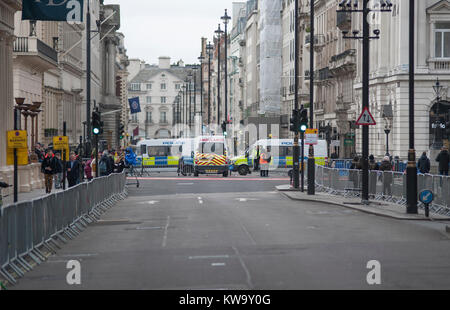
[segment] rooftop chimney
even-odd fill
[[[162,69],[170,69],[171,65],[170,67],[170,62],[171,58],[169,57],[159,57],[159,68]]]

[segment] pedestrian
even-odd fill
[[[80,166],[79,162],[76,158],[76,156],[73,152],[70,156],[70,161],[67,166],[67,176],[68,184],[69,188],[77,185],[78,183],[80,172]]]
[[[254,162],[254,171],[257,171],[261,168],[259,167],[260,161],[260,146],[257,146],[256,149],[256,156]]]
[[[448,149],[445,147],[443,147],[440,152],[436,159],[437,162],[439,162],[439,172],[441,176],[447,176],[449,175],[449,171],[450,155]]]
[[[107,176],[109,171],[111,170],[110,165],[110,161],[108,156],[108,152],[109,151],[105,150],[99,161],[99,165],[98,167],[100,176]]]
[[[269,167],[271,159],[271,157],[268,150],[263,149],[261,150],[260,163],[260,173],[261,177],[268,177],[269,175]]]
[[[424,152],[423,153],[419,160],[417,166],[419,173],[423,174],[427,174],[430,172],[431,166],[430,160],[427,156],[427,154],[428,153]]]
[[[121,173],[122,173],[125,168],[125,160],[123,155],[120,155],[120,156],[116,165],[115,164],[116,170],[115,172],[120,174]]]
[[[379,170],[379,165],[375,160],[374,155],[370,155],[369,158],[369,170],[373,170],[374,171]]]
[[[385,156],[380,166],[379,170],[383,172],[383,194],[386,196],[391,196],[392,194],[392,187],[393,173],[393,169],[391,161],[389,157],[390,156]]]
[[[379,165],[375,160],[374,155],[370,155],[369,158],[369,171],[370,169],[369,176],[369,193],[373,196],[375,196],[377,192],[376,187],[377,189],[377,172],[379,169]]]
[[[63,164],[61,159],[61,155],[59,152],[55,154],[55,159],[56,169],[54,177],[55,183],[55,189],[59,189],[62,188],[63,174]]]
[[[84,168],[84,172],[86,177],[88,181],[91,181],[93,179],[92,168],[93,157],[91,157],[85,164]]]
[[[112,174],[114,173],[115,161],[114,157],[115,151],[113,150],[110,151],[108,155],[108,175]]]
[[[353,189],[360,189],[359,182],[359,177],[360,171],[357,170],[361,170],[360,158],[357,156],[355,156],[350,167],[349,176],[350,181],[352,181],[353,185]]]
[[[57,169],[56,164],[55,155],[53,154],[53,150],[49,148],[47,150],[41,165],[41,170],[45,177],[45,183],[46,193],[49,194],[51,193],[53,185],[53,176],[56,172]]]

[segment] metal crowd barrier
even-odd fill
[[[0,209],[0,275],[14,285],[17,277],[23,277],[25,272],[33,270],[32,262],[38,265],[47,259],[44,250],[50,253],[55,253],[68,239],[72,239],[81,233],[89,224],[97,221],[102,214],[116,202],[125,198],[127,194],[125,172],[95,179],[88,183],[83,183],[65,191],[52,194],[33,200],[12,204]]]
[[[335,195],[340,195],[346,197],[360,197],[362,188],[362,170],[355,170],[331,168],[320,166],[316,166],[315,172],[316,184],[317,190]],[[370,171],[369,176],[369,194],[371,199],[390,202],[402,206],[406,205],[407,189],[406,174],[401,172],[392,172]],[[433,191],[435,195],[435,200],[430,208],[430,212],[441,215],[450,216],[450,177],[444,176],[418,174],[418,193],[424,190],[428,189]],[[420,203],[419,207],[424,207]]]

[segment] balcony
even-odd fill
[[[14,56],[16,56],[18,60],[26,62],[32,65],[40,68],[44,71],[58,67],[58,56],[56,50],[47,45],[36,37],[18,37],[14,42],[13,48]]]
[[[430,71],[437,72],[444,72],[449,73],[450,71],[450,59],[445,59],[433,58],[435,59],[430,59],[428,60],[429,66]]]
[[[349,49],[337,55],[332,56],[330,60],[330,65],[329,69],[334,73],[344,73],[351,72],[356,70],[356,50],[354,49]]]
[[[323,47],[325,44],[325,40],[324,35],[320,34],[314,36],[314,48],[316,52],[320,52],[320,51]],[[311,41],[311,36],[309,33],[305,38],[305,47],[308,51],[310,49]]]
[[[337,27],[342,31],[350,31],[351,27],[351,13],[349,12],[337,12]]]

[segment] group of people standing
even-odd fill
[[[126,168],[125,154],[121,149],[118,153],[114,150],[110,151],[106,150],[98,154],[98,159],[95,158],[95,150],[92,154],[91,158],[88,160],[83,160],[79,155],[74,152],[70,152],[69,161],[65,163],[65,169],[68,186],[69,188],[77,185],[86,180],[89,181],[96,177],[97,177],[97,162],[98,164],[98,176],[107,176],[113,173],[120,173]],[[41,170],[45,177],[45,186],[47,195],[51,192],[55,183],[55,189],[59,189],[63,188],[64,176],[64,163],[61,157],[61,153],[54,153],[53,148],[48,148],[42,158],[41,165]]]

